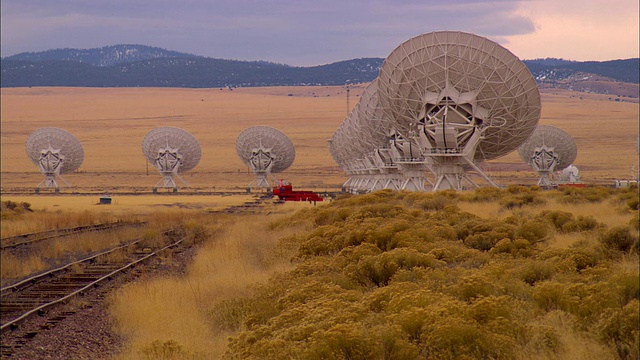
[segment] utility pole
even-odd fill
[[[350,110],[349,98],[350,92],[349,82],[348,81],[345,83],[346,89],[346,102],[347,110],[346,114],[348,115]]]

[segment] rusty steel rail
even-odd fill
[[[43,315],[46,310],[69,299],[74,296],[79,295],[122,272],[156,255],[160,252],[179,245],[185,240],[182,238],[157,250],[147,253],[137,253],[140,257],[121,265],[111,266],[107,264],[97,264],[92,268],[90,264],[82,273],[72,274],[77,276],[68,276],[67,282],[44,284],[42,289],[32,289],[33,296],[26,295],[23,299],[19,297],[13,298],[9,295],[22,291],[31,286],[33,280],[37,278],[41,280],[45,278],[54,277],[59,273],[76,264],[90,262],[97,257],[133,245],[141,240],[126,244],[85,259],[68,264],[64,266],[25,280],[21,282],[2,289],[3,293],[6,289],[12,293],[2,297],[2,305],[0,309],[3,313],[17,313],[21,314],[9,320],[0,325],[0,333],[15,329],[23,322],[30,317],[37,314]],[[14,305],[18,306],[22,304],[27,304],[28,310],[24,311],[16,310]],[[65,280],[62,276],[55,279]],[[50,295],[53,299],[48,298]]]
[[[75,234],[96,231],[101,231],[113,229],[126,226],[142,226],[147,222],[141,221],[128,222],[126,221],[118,221],[116,222],[79,226],[61,229],[54,229],[40,232],[18,235],[0,239],[1,245],[1,249],[12,248],[54,238],[69,236]]]
[[[142,237],[103,251],[90,256],[89,257],[80,259],[66,264],[60,267],[48,270],[39,274],[26,278],[16,283],[0,288],[0,297],[4,297],[9,295],[13,292],[21,291],[43,280],[49,279],[70,269],[72,266],[84,263],[89,263],[100,257],[124,248],[135,245],[142,241]],[[164,231],[160,234],[166,237],[177,230],[173,228]]]

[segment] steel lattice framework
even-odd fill
[[[56,192],[59,191],[59,186],[55,178],[59,178],[68,184],[61,176],[61,174],[73,172],[80,167],[84,159],[84,150],[78,139],[68,132],[59,128],[50,127],[38,129],[31,133],[25,144],[27,154],[32,161],[40,170],[45,175],[45,179],[36,188],[37,193],[42,185],[47,188],[55,188]]]
[[[293,144],[289,138],[282,132],[272,127],[266,126],[255,126],[246,129],[240,133],[236,140],[236,150],[239,157],[254,173],[257,177],[247,186],[267,187],[271,187],[267,179],[271,174],[282,172],[291,166],[295,158],[295,149]]]
[[[174,176],[179,178],[183,183],[187,184],[178,174],[184,173],[194,168],[199,162],[201,158],[201,150],[200,145],[196,138],[185,130],[174,127],[160,127],[152,130],[145,135],[142,144],[142,151],[148,161],[163,175],[163,179],[158,182],[154,188],[154,193],[158,187],[171,188],[177,193],[177,185],[174,179]]]
[[[365,90],[360,99],[329,141],[329,149],[333,159],[348,173],[349,179],[344,186],[350,188],[357,188],[376,189],[389,188],[398,189],[402,178],[398,172],[389,153],[390,140],[392,136],[393,123],[385,116],[379,104],[377,78]]]
[[[577,147],[575,142],[571,136],[563,130],[553,126],[543,125],[539,125],[528,140],[523,143],[518,149],[518,153],[522,160],[532,167],[540,176],[538,183],[539,186],[546,187],[552,186],[556,184],[553,178],[554,171],[560,171],[570,166],[575,160],[577,156]]]
[[[373,169],[380,170],[383,163],[387,169],[395,169],[396,175],[391,176],[392,171],[386,169],[388,187],[415,190],[425,190],[424,182],[430,182],[433,190],[452,188],[461,189],[466,185],[477,186],[466,175],[466,170],[473,169],[489,183],[495,185],[478,166],[479,162],[497,158],[515,150],[530,136],[539,121],[541,108],[539,91],[533,77],[525,65],[513,54],[493,41],[473,34],[450,31],[441,31],[421,35],[402,43],[385,59],[378,78],[371,84],[373,94],[365,94],[337,130],[330,142],[330,150],[336,162],[345,169],[350,178],[345,185],[368,184],[360,189],[372,190],[368,183],[376,184],[372,177],[365,175],[368,181],[354,180],[353,173],[371,173]],[[372,122],[378,126],[372,131],[364,131]],[[433,174],[435,181],[431,182],[424,174]],[[362,108],[375,109],[366,115]],[[397,172],[403,175],[399,184]]]

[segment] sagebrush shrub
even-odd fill
[[[542,281],[534,286],[532,297],[536,304],[542,309],[546,311],[561,310],[566,311],[568,306],[568,301],[564,284],[558,282],[548,281]]]
[[[598,332],[604,342],[614,344],[620,359],[637,359],[638,355],[638,340],[639,336],[638,327],[639,320],[638,309],[638,301],[634,300],[620,309],[607,309],[601,314],[599,323],[597,325]]]
[[[631,249],[638,240],[631,232],[627,226],[618,226],[610,229],[602,234],[599,239],[606,249],[623,252],[627,252],[631,250]]]
[[[539,282],[551,279],[555,273],[555,269],[554,265],[547,261],[533,261],[533,260],[525,263],[517,272],[521,280],[530,285],[534,285]]]
[[[532,244],[528,240],[524,239],[519,239],[513,240],[506,238],[496,243],[490,251],[491,254],[509,254],[516,257],[529,257],[533,255],[534,251]]]
[[[170,359],[186,357],[188,355],[184,348],[184,346],[174,340],[169,340],[163,341],[159,340],[155,340],[147,346],[143,348],[140,352],[143,358],[152,360],[159,359]]]
[[[612,193],[612,189],[606,187],[598,186],[590,186],[585,188],[567,187],[563,187],[561,195],[559,201],[563,203],[573,204],[588,203],[594,203],[601,202],[606,199],[609,198]]]
[[[539,220],[535,219],[531,219],[523,222],[516,231],[515,235],[519,238],[525,239],[533,244],[548,241],[552,235],[546,221]]]

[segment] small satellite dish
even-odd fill
[[[289,138],[282,132],[272,127],[266,126],[255,126],[246,129],[240,133],[236,141],[236,147],[237,153],[240,158],[254,173],[257,177],[247,186],[265,187],[270,188],[271,186],[267,177],[272,177],[271,174],[281,172],[290,167],[295,158],[295,149],[293,144]]]
[[[550,187],[556,185],[553,179],[553,172],[569,167],[575,160],[577,156],[577,147],[575,142],[571,136],[561,129],[553,126],[543,125],[538,125],[530,138],[521,145],[518,149],[518,153],[522,160],[532,167],[540,176],[537,186],[546,187]]]
[[[580,181],[580,173],[577,167],[573,165],[571,165],[562,170],[561,177],[560,177],[562,182],[567,183],[579,183]]]
[[[149,162],[163,175],[163,179],[156,184],[153,190],[156,192],[158,187],[173,189],[173,192],[177,192],[177,185],[173,177],[179,178],[185,185],[186,183],[179,175],[192,169],[199,163],[201,156],[201,150],[200,145],[196,139],[188,132],[179,128],[173,127],[160,127],[152,130],[144,137],[142,144],[142,151]]]
[[[38,129],[31,133],[27,140],[25,145],[27,154],[33,162],[46,177],[36,188],[36,192],[39,192],[40,187],[53,188],[59,193],[59,186],[56,180],[56,177],[60,178],[65,184],[69,185],[61,176],[61,174],[73,172],[80,167],[84,159],[84,150],[78,139],[68,132],[60,128],[49,127]]]

